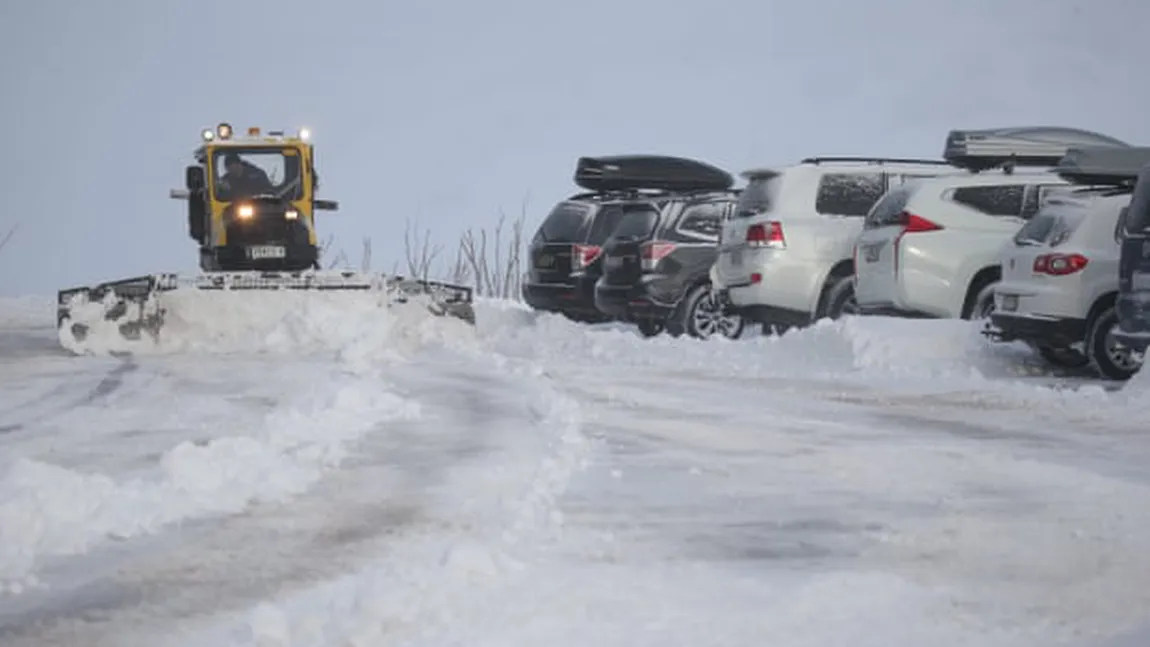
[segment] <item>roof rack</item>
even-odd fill
[[[1150,147],[1113,148],[1109,147],[1076,147],[1068,150],[1066,154],[1053,169],[1060,177],[1074,184],[1085,185],[1128,186],[1135,182],[1143,168],[1150,164]]]
[[[952,165],[975,173],[1001,167],[1005,172],[1011,173],[1017,165],[1050,167],[1056,166],[1071,147],[1092,147],[1117,149],[1130,148],[1129,144],[1103,134],[1080,129],[1064,127],[1038,126],[1034,127],[1016,127],[973,130],[951,130],[947,136],[943,158]]]
[[[567,196],[564,200],[577,200],[602,202],[619,201],[672,199],[679,197],[695,197],[708,194],[732,194],[736,196],[740,193],[741,189],[737,188],[721,189],[706,189],[680,190],[644,189],[625,189],[601,191],[582,191]]]
[[[700,161],[676,157],[653,155],[619,155],[600,157],[579,157],[573,181],[580,187],[595,192],[620,191],[648,189],[674,192],[679,191],[728,190],[735,184],[734,178],[726,171]]]
[[[813,164],[843,162],[857,162],[873,164],[915,164],[946,165],[950,164],[945,160],[938,160],[907,158],[895,158],[852,156],[820,156],[818,157],[811,157],[802,159],[800,163],[805,164]]]

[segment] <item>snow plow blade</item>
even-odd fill
[[[428,280],[420,280],[374,273],[350,271],[309,271],[305,272],[210,272],[187,276],[169,273],[149,275],[58,291],[57,324],[61,336],[67,334],[78,343],[84,343],[93,324],[114,323],[121,337],[133,341],[147,338],[158,339],[163,328],[165,315],[164,295],[178,291],[359,291],[384,295],[388,306],[422,300],[434,316],[453,317],[474,325],[473,290],[469,287]]]

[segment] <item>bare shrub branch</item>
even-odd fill
[[[0,239],[0,253],[5,248],[12,239],[19,228],[19,223],[9,228]]]
[[[472,287],[478,297],[521,300],[525,238],[528,205],[525,199],[519,216],[513,220],[501,209],[493,228],[469,227],[461,233],[456,243],[453,257],[444,254],[445,246],[434,241],[430,229],[418,227],[418,218],[405,220],[403,259],[393,261],[391,275],[403,273],[407,278],[419,280],[439,280]],[[372,259],[372,240],[365,237],[362,241],[361,271],[371,271]],[[346,267],[351,263],[346,254],[340,249],[331,261],[324,263],[329,269],[341,264]],[[334,236],[329,236],[322,245],[320,258],[327,258],[334,246]]]
[[[431,267],[442,252],[442,246],[438,244],[432,244],[430,230],[424,230],[421,243],[418,235],[414,233],[414,224],[409,218],[405,223],[404,241],[405,257],[409,278],[421,280],[430,279]]]
[[[361,271],[368,272],[371,270],[372,258],[372,241],[370,237],[364,237],[362,241]]]
[[[521,299],[523,234],[527,210],[524,203],[521,215],[511,223],[510,232],[504,232],[508,217],[502,209],[493,230],[468,228],[461,234],[452,280],[456,281],[465,276],[472,284],[478,296],[493,298],[517,300]]]

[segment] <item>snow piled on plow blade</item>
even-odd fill
[[[137,340],[123,337],[120,324],[138,318],[140,305],[129,305],[124,313],[110,320],[105,317],[108,304],[97,302],[75,305],[72,310],[72,322],[87,325],[87,333],[77,338],[68,324],[59,327],[59,341],[64,348],[76,354],[133,354],[208,353],[282,353],[343,352],[356,347],[387,348],[385,340],[413,336],[474,336],[473,326],[458,318],[433,314],[433,301],[425,296],[408,296],[405,303],[396,303],[394,294],[377,290],[206,290],[184,289],[153,293],[143,311],[163,310],[163,323],[157,336],[142,332]]]

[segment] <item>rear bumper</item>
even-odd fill
[[[666,319],[673,311],[676,304],[667,301],[653,291],[649,282],[619,285],[600,282],[594,288],[594,304],[599,311],[610,316],[625,320],[650,319]]]
[[[533,309],[542,311],[571,314],[594,315],[600,314],[595,306],[594,287],[594,280],[586,277],[572,277],[571,283],[524,283],[521,291],[525,302]]]
[[[1071,318],[1043,318],[995,313],[990,316],[990,322],[983,331],[984,335],[996,341],[1004,342],[1021,341],[1037,345],[1063,348],[1085,341],[1087,326],[1085,319]]]
[[[811,323],[814,310],[821,292],[822,284],[831,266],[817,259],[795,255],[792,250],[758,249],[722,251],[714,275],[719,279],[714,284],[726,290],[732,303],[749,311],[760,311],[786,313],[786,318],[793,318],[796,313],[801,313],[804,323]],[[743,259],[741,263],[736,264],[731,261],[732,254],[741,252]]]
[[[803,327],[812,324],[811,316],[806,312],[765,305],[746,305],[742,306],[731,304],[728,296],[724,300],[728,305],[729,311],[750,322],[775,326],[796,327]]]
[[[791,309],[759,304],[741,305],[734,303],[731,298],[731,288],[740,287],[736,285],[723,288],[717,290],[718,296],[722,304],[725,314],[738,316],[748,323],[787,327],[803,327],[811,324],[811,318],[808,313]]]

